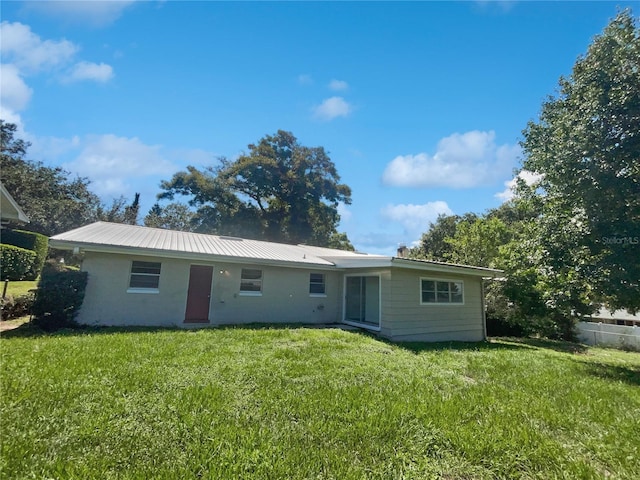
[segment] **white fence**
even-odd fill
[[[578,337],[581,342],[590,345],[598,345],[629,349],[640,351],[640,327],[634,326],[625,326],[608,324],[591,322],[578,322],[577,327]]]

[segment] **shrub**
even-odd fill
[[[17,281],[25,279],[33,269],[36,261],[36,255],[33,251],[15,246],[2,244],[0,247],[1,258],[0,279],[3,280]]]
[[[47,256],[48,250],[48,237],[38,233],[19,230],[8,230],[2,232],[2,243],[33,251],[36,255],[36,259],[30,270],[25,278],[27,280],[35,280],[43,266]]]
[[[0,303],[2,312],[1,316],[2,320],[8,320],[25,316],[30,314],[31,312],[34,301],[34,295],[30,294],[26,295],[22,295],[15,297],[8,295],[3,299],[0,300]]]
[[[83,302],[87,280],[87,272],[63,269],[54,262],[46,264],[42,272],[33,307],[34,323],[45,330],[55,330],[60,328],[77,326],[75,318]]]
[[[492,316],[487,311],[486,321],[487,335],[495,337],[507,336],[508,337],[526,337],[529,333],[525,327],[520,323],[508,320],[502,317]]]

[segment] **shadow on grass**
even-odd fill
[[[640,385],[640,368],[609,364],[590,359],[588,355],[589,347],[585,345],[570,342],[540,339],[524,338],[509,338],[508,341],[532,348],[539,349],[548,349],[563,353],[573,354],[572,359],[580,365],[587,374],[606,380],[626,383],[632,385]]]
[[[518,344],[526,348],[543,349],[553,350],[561,353],[582,354],[586,353],[589,350],[587,346],[577,343],[572,342],[534,338],[503,337],[494,339],[497,341],[501,341]]]
[[[611,365],[598,362],[592,362],[580,361],[583,365],[587,373],[602,379],[626,383],[632,385],[636,385],[640,386],[640,368],[636,368],[617,365]]]
[[[510,343],[494,342],[490,341],[470,342],[460,342],[456,341],[440,342],[400,342],[398,343],[387,340],[381,340],[387,343],[411,352],[417,354],[425,352],[450,351],[481,351],[504,350],[520,350],[526,347]]]
[[[139,333],[172,332],[178,332],[187,334],[205,330],[270,330],[307,329],[339,328],[375,338],[376,337],[363,330],[353,328],[345,328],[340,324],[324,324],[320,325],[297,323],[261,323],[221,325],[197,324],[188,327],[172,326],[94,326],[82,325],[72,328],[66,328],[50,331],[44,330],[32,323],[25,323],[16,328],[4,331],[0,335],[0,339],[42,337],[64,337],[90,335],[105,335]]]
[[[172,331],[180,331],[189,332],[189,330],[182,329],[175,327],[116,327],[80,326],[73,328],[65,328],[52,331],[46,331],[31,323],[26,323],[14,329],[3,331],[0,335],[0,339],[23,338],[52,337],[64,337],[105,334],[136,333]]]
[[[455,341],[441,342],[395,342],[382,338],[367,330],[348,326],[341,324],[324,324],[320,325],[297,323],[256,323],[244,324],[195,326],[186,328],[182,328],[178,326],[157,327],[147,326],[110,327],[104,326],[79,326],[75,328],[67,328],[54,331],[45,331],[31,323],[25,323],[17,328],[5,331],[0,335],[1,339],[40,337],[62,337],[92,335],[104,335],[164,332],[170,331],[187,333],[209,329],[222,330],[275,330],[298,329],[341,329],[353,334],[365,336],[403,349],[415,353],[444,350],[473,351],[534,349],[549,349],[564,353],[578,354],[587,352],[587,347],[574,343],[539,339],[507,337],[478,342],[459,342]]]

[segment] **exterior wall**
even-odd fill
[[[211,319],[213,324],[274,323],[335,323],[340,321],[342,282],[342,272],[275,267],[229,264],[216,264],[214,272]],[[244,296],[239,291],[242,267],[262,269],[262,296]],[[309,296],[309,272],[325,273],[326,297]]]
[[[78,323],[93,325],[151,326],[166,326],[179,325],[184,319],[189,271],[189,263],[182,260],[86,252],[81,269],[88,272],[88,281],[84,301],[77,318]],[[161,274],[158,294],[144,293],[127,293],[132,260],[161,262]]]
[[[250,323],[334,323],[340,320],[342,281],[342,272],[318,271],[325,274],[326,297],[310,297],[309,292],[309,273],[313,270],[219,263],[193,262],[188,260],[87,252],[81,269],[90,273],[84,302],[77,319],[80,323],[102,325],[182,326],[185,314],[190,268],[191,264],[214,266],[209,318],[212,325]],[[159,293],[127,293],[131,264],[134,260],[161,262]],[[263,269],[263,296],[244,296],[239,292],[242,267]]]
[[[485,339],[481,278],[469,276],[458,276],[450,274],[439,274],[416,270],[396,268],[392,270],[389,293],[383,297],[383,328],[381,334],[395,341],[480,341]],[[421,293],[420,278],[430,278],[446,280],[462,280],[464,284],[464,305],[446,304],[433,304],[421,305]]]
[[[183,326],[191,264],[214,266],[209,315],[210,325],[258,323],[338,323],[343,321],[345,272],[210,262],[197,262],[181,259],[87,252],[81,269],[90,273],[85,298],[77,319],[81,323],[93,325],[161,326]],[[477,277],[445,275],[410,269],[395,268],[377,269],[349,269],[346,274],[361,276],[375,275],[380,278],[380,321],[379,335],[394,341],[479,341],[484,339],[484,325],[481,292],[481,279]],[[464,284],[464,305],[420,305],[420,281],[421,277],[449,280],[462,280]],[[130,276],[131,264],[133,260],[161,262],[159,293],[127,293]],[[262,270],[262,296],[244,296],[240,291],[241,268],[256,268]],[[309,272],[325,273],[326,297],[310,296],[309,291]]]

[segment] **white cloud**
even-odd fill
[[[31,31],[30,27],[19,22],[11,23],[4,21],[0,25],[0,35],[2,40],[0,48],[2,55],[21,70],[27,73],[33,73],[66,64],[78,52],[78,46],[65,39],[56,41],[50,40],[43,40]]]
[[[325,100],[313,109],[313,114],[314,118],[325,121],[329,121],[339,117],[346,117],[353,111],[353,107],[341,97],[334,96]]]
[[[356,250],[372,254],[391,256],[395,256],[398,248],[400,244],[406,244],[406,240],[405,235],[383,232],[372,232],[353,236],[349,234],[349,236]]]
[[[349,222],[349,221],[352,217],[352,213],[347,207],[344,203],[340,202],[339,201],[337,209],[339,216],[340,214],[340,219],[342,223]]]
[[[407,238],[403,240],[410,243],[415,241],[419,238],[421,234],[427,230],[430,223],[436,221],[438,215],[443,214],[451,215],[453,213],[445,201],[436,201],[418,205],[412,204],[391,204],[381,209],[380,214],[385,220],[401,224],[404,229],[404,233]]]
[[[329,83],[328,88],[334,91],[344,91],[348,89],[348,82],[334,79]]]
[[[313,79],[311,75],[307,74],[299,74],[297,78],[298,83],[302,85],[309,85],[313,84]]]
[[[30,100],[32,93],[32,89],[28,87],[22,78],[18,69],[15,65],[7,64],[1,65],[0,88],[0,101],[4,108],[14,111],[18,111],[24,109]]]
[[[20,138],[25,138],[24,131],[24,126],[21,117],[18,113],[11,109],[6,107],[4,104],[0,103],[0,118],[6,122],[15,124],[17,128],[16,132],[16,136]]]
[[[80,48],[68,40],[44,40],[30,30],[29,26],[18,22],[10,23],[4,20],[0,25],[0,52],[5,63],[2,64],[1,87],[0,99],[4,115],[13,115],[15,120],[17,112],[26,108],[34,92],[23,79],[31,75],[42,74],[50,75],[58,80],[65,83],[88,80],[104,83],[110,80],[113,76],[113,70],[111,66],[103,63],[98,64],[85,61],[80,61],[69,67]]]
[[[88,136],[83,142],[84,146],[77,159],[63,166],[67,169],[87,177],[92,180],[92,185],[98,195],[130,195],[128,188],[128,180],[139,178],[170,175],[179,169],[163,156],[161,145],[146,145],[137,138],[119,137],[111,134]]]
[[[72,155],[73,150],[78,150],[83,146],[80,137],[76,135],[70,138],[66,138],[50,136],[37,136],[26,134],[31,144],[29,151],[32,156],[41,160],[54,162],[60,157],[67,154]]]
[[[75,64],[64,78],[64,82],[69,83],[87,80],[92,80],[101,83],[107,83],[113,76],[113,70],[111,66],[104,63],[97,64],[90,62],[82,61]]]
[[[504,202],[511,200],[514,196],[515,193],[514,190],[517,184],[518,179],[522,179],[526,184],[530,186],[534,184],[539,181],[542,177],[542,175],[534,173],[530,171],[526,170],[522,170],[512,179],[508,181],[504,182],[505,190],[496,194],[495,193],[495,197],[500,199]]]
[[[412,155],[397,156],[387,166],[383,174],[383,182],[388,185],[407,187],[421,187],[442,186],[458,188],[468,188],[494,182],[512,170],[520,153],[520,148],[516,145],[495,145],[495,132],[471,131],[463,134],[456,133],[439,140],[435,154],[423,153]]]
[[[130,0],[94,0],[72,1],[51,1],[30,2],[26,2],[25,8],[29,10],[57,18],[62,21],[67,22],[86,24],[97,27],[102,27],[111,24],[120,17],[125,9],[131,6],[135,2]]]

